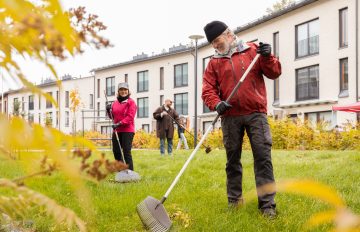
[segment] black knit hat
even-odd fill
[[[225,31],[228,27],[226,24],[220,21],[213,21],[209,23],[204,27],[204,31],[206,35],[208,42],[210,43]]]

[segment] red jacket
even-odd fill
[[[202,93],[202,98],[204,102],[211,110],[215,110],[216,105],[222,100],[226,100],[253,59],[256,55],[256,51],[257,45],[253,43],[247,43],[246,47],[243,51],[239,52],[239,48],[229,56],[214,56],[209,62],[203,76]],[[271,79],[275,79],[281,75],[281,64],[272,54],[268,57],[260,56],[240,87],[230,101],[232,108],[225,112],[223,116],[247,115],[256,112],[267,113],[267,97],[265,84],[263,75]]]
[[[116,124],[121,121],[121,125],[117,128],[116,127],[116,132],[135,132],[135,126],[134,119],[136,114],[137,108],[136,104],[133,99],[129,98],[126,100],[121,102],[121,103],[117,100],[114,101],[112,105],[112,113],[114,117],[114,123]]]

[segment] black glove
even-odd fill
[[[232,105],[231,105],[225,101],[221,101],[221,102],[217,104],[216,109],[216,110],[220,116],[221,115],[226,111],[232,107]]]
[[[107,115],[111,118],[112,118],[111,109],[112,109],[112,105],[113,104],[109,103],[106,105],[106,109]]]
[[[114,129],[118,128],[121,124],[121,122],[118,123],[112,125],[113,130]]]
[[[260,42],[259,45],[259,47],[257,49],[257,53],[261,54],[263,56],[268,57],[271,53],[271,45],[269,44]]]

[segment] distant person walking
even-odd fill
[[[129,88],[128,83],[124,82],[118,84],[118,90],[117,99],[111,104],[107,104],[106,109],[108,116],[113,120],[114,126],[113,124],[114,131],[112,137],[113,153],[116,160],[123,162],[122,155],[122,151],[124,156],[127,165],[128,165],[130,170],[134,170],[132,156],[131,152],[133,139],[135,132],[135,123],[134,121],[137,109],[136,103],[130,96]],[[119,147],[117,139],[115,133],[117,133],[120,141],[120,145],[122,149]]]
[[[186,118],[182,115],[178,118],[180,118],[178,126],[178,135],[179,139],[177,147],[177,150],[181,149],[181,147],[182,143],[183,143],[186,150],[190,149],[189,148],[187,142],[187,140],[184,133],[185,132],[186,122]]]
[[[172,155],[173,146],[174,124],[173,119],[179,122],[179,116],[175,109],[172,108],[172,100],[168,99],[166,99],[164,104],[156,109],[154,113],[153,112],[153,117],[156,121],[156,132],[157,136],[160,140],[160,153],[162,156],[165,155],[165,140],[167,140],[167,149],[168,155]]]

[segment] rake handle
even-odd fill
[[[207,136],[213,128],[218,119],[219,119],[220,115],[218,114],[214,120],[212,122],[211,126],[207,129],[205,133],[202,137],[200,141],[195,148],[189,157],[176,177],[170,186],[161,200],[161,203],[164,203],[170,193],[179,180],[183,173],[186,169],[188,165],[195,155]],[[250,65],[249,65],[247,69],[238,82],[226,100],[226,102],[230,102],[229,101],[234,95],[243,82],[246,77],[258,59],[260,55],[261,54],[257,54],[254,58]]]

